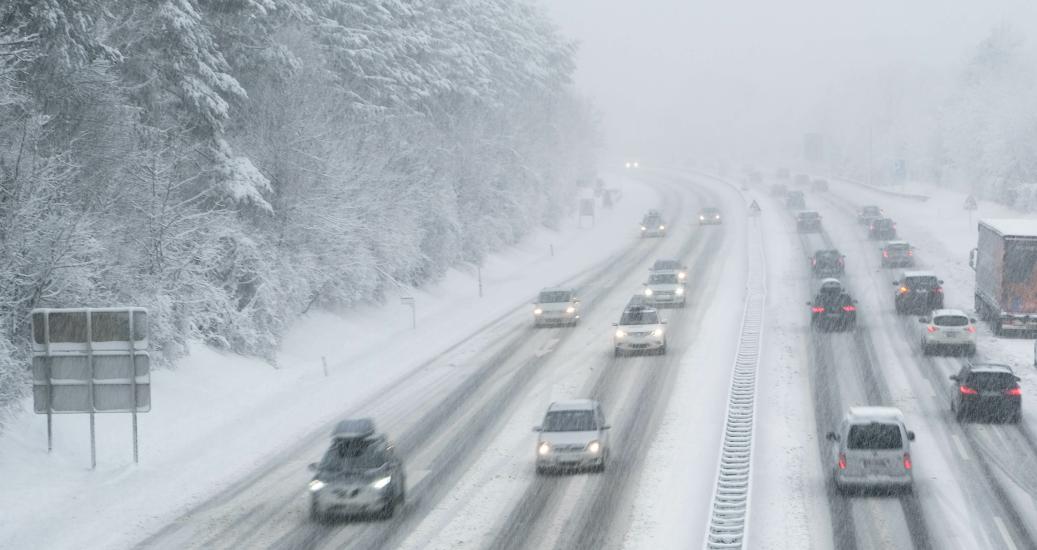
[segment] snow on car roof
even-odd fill
[[[573,292],[573,288],[555,287],[546,287],[541,289],[540,293],[549,292]]]
[[[910,245],[907,241],[899,240],[892,240],[894,241],[889,241],[887,242],[887,246],[910,246]]]
[[[980,225],[986,225],[1003,236],[1037,237],[1037,220],[1029,219],[986,219],[980,221]]]
[[[596,401],[589,399],[575,399],[571,400],[556,401],[551,404],[548,409],[549,411],[570,410],[593,410],[596,404]]]
[[[971,364],[969,370],[973,372],[1002,372],[1015,374],[1013,370],[1009,365],[990,363],[982,363],[978,364]]]
[[[968,316],[963,310],[957,309],[937,309],[932,311],[932,317],[941,316],[952,316],[950,315],[959,316]]]
[[[905,278],[912,277],[936,277],[935,272],[918,270],[911,271],[906,271],[902,274]]]
[[[871,406],[858,406],[856,407],[850,407],[846,417],[853,420],[866,420],[870,419],[883,420],[892,420],[903,421],[903,413],[897,408],[893,407]]]
[[[333,430],[332,437],[338,439],[359,439],[369,437],[375,433],[375,428],[374,421],[370,418],[362,418],[358,419],[351,419],[340,421]]]

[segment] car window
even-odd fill
[[[799,214],[799,218],[804,220],[811,219],[816,219],[820,217],[818,213],[816,212],[803,212]]]
[[[966,326],[969,324],[969,320],[966,316],[952,315],[941,315],[933,318],[933,324],[938,326],[957,327]]]
[[[887,228],[892,226],[892,221],[888,219],[879,219],[874,222],[874,226],[878,228]]]
[[[905,285],[914,288],[934,288],[939,285],[936,277],[928,276],[920,276],[918,277],[909,277],[905,279]]]
[[[1009,373],[999,372],[974,372],[968,375],[965,384],[977,390],[1000,390],[1015,387],[1016,383],[1015,376]]]
[[[649,278],[649,284],[678,284],[678,279],[677,275],[673,274],[652,274]]]
[[[548,303],[567,302],[571,300],[571,292],[567,291],[548,291],[539,293],[538,302],[541,303]]]
[[[910,245],[904,244],[891,244],[886,247],[888,251],[906,251],[910,249]]]
[[[867,206],[862,209],[862,215],[867,215],[876,216],[881,214],[880,209],[874,206]]]
[[[680,268],[680,262],[673,260],[659,260],[654,263],[653,269],[658,270],[672,270]]]
[[[542,430],[546,432],[586,431],[597,430],[597,425],[594,412],[590,410],[567,410],[565,411],[552,411],[547,414],[543,423]]]
[[[334,441],[322,460],[320,466],[320,470],[327,471],[339,471],[364,470],[378,468],[385,464],[389,459],[384,441],[376,440],[345,439]]]
[[[900,449],[903,445],[900,427],[896,424],[874,422],[869,424],[860,424],[851,426],[847,439],[847,449],[877,450]]]
[[[659,320],[657,312],[654,310],[646,310],[632,309],[626,311],[622,314],[621,319],[619,324],[624,325],[653,324],[657,324]]]

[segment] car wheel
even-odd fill
[[[536,474],[541,476],[547,474],[547,469],[541,466],[536,466]]]
[[[614,349],[614,357],[620,357],[622,353],[620,349],[617,347],[615,348]]]
[[[659,355],[666,355],[667,351],[667,346],[665,342],[659,349],[658,352]]]
[[[965,421],[966,417],[964,409],[958,407],[955,411],[955,420],[959,422],[960,423]]]
[[[932,348],[923,341],[921,345],[923,354],[924,356],[928,356],[932,354]]]
[[[325,513],[321,511],[318,503],[315,498],[311,498],[310,510],[309,512],[310,520],[317,523],[324,523],[327,518]]]
[[[396,499],[392,499],[384,506],[379,515],[380,519],[386,520],[390,519],[395,515],[396,505]]]

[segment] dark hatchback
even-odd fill
[[[790,191],[786,194],[785,201],[785,207],[788,209],[793,209],[797,210],[806,208],[805,196],[802,191]]]
[[[845,257],[836,249],[825,249],[823,250],[817,250],[811,258],[811,265],[814,277],[832,277],[844,275],[845,269]]]
[[[1020,379],[1007,365],[989,364],[965,364],[958,374],[949,377],[954,383],[951,389],[951,409],[959,421],[977,417],[1001,420],[1017,424],[1021,419],[1021,407],[1022,393],[1019,384]]]
[[[915,265],[913,250],[910,244],[904,241],[891,241],[881,248],[882,256],[881,263],[883,267],[911,267]]]
[[[943,281],[939,279],[932,272],[914,271],[905,271],[899,280],[893,281],[893,285],[897,288],[894,298],[896,313],[901,314],[928,314],[935,309],[942,309],[944,305],[944,296],[942,287]]]
[[[832,278],[822,282],[819,292],[809,304],[811,308],[811,325],[813,329],[823,331],[836,331],[841,332],[855,329],[857,321],[856,301],[851,298],[849,294],[843,291],[840,283]]]
[[[802,233],[811,232],[820,232],[822,228],[821,221],[822,219],[819,213],[815,211],[800,211],[796,216],[797,231]]]
[[[871,221],[869,225],[868,238],[872,240],[891,240],[897,237],[896,225],[892,219],[888,218],[879,218]]]

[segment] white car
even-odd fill
[[[894,488],[910,491],[913,485],[912,463],[909,443],[915,439],[915,434],[906,428],[901,410],[891,407],[851,407],[843,419],[837,432],[828,432],[827,439],[834,442],[832,463],[835,486],[841,491],[852,488],[867,488],[871,487]]]
[[[549,407],[542,424],[533,428],[539,435],[536,447],[536,470],[539,475],[552,470],[574,470],[592,468],[599,472],[604,471],[609,453],[608,431],[610,427],[606,422],[600,404],[596,401],[587,399],[554,402]]]
[[[666,322],[660,318],[656,309],[645,307],[630,307],[624,311],[619,322],[614,324],[615,330],[613,337],[614,356],[618,357],[624,353],[653,351],[661,355],[666,353],[667,345],[665,326]]]
[[[644,285],[644,293],[647,303],[654,306],[671,305],[679,307],[684,307],[686,303],[686,287],[678,272],[661,272],[651,271],[648,280]]]
[[[976,336],[975,319],[969,317],[964,311],[955,309],[936,309],[928,316],[919,318],[919,322],[925,325],[921,333],[920,344],[924,354],[928,355],[941,348],[958,350],[970,356],[974,355],[976,351]]]
[[[564,288],[544,288],[539,294],[533,305],[534,326],[538,327],[552,324],[575,326],[580,318],[579,310],[580,300],[576,298],[574,289]]]
[[[651,273],[666,274],[676,274],[679,280],[683,282],[685,281],[688,273],[688,268],[680,260],[667,258],[665,259],[657,259],[649,269]]]

